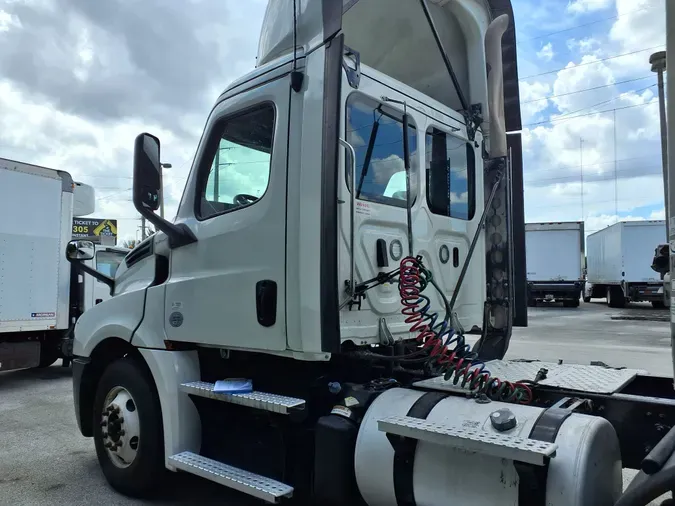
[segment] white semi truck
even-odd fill
[[[660,275],[651,268],[654,251],[654,245],[663,243],[665,239],[665,224],[663,220],[619,222],[589,235],[587,242],[588,259],[587,282],[583,299],[588,303],[593,298],[606,298],[609,307],[624,307],[627,302],[635,302],[650,301],[655,308],[664,308],[663,282]]]
[[[584,279],[585,239],[583,222],[551,222],[547,223],[529,223],[525,224],[528,297],[528,306],[535,306],[538,301],[552,302],[562,302],[565,307],[578,307],[582,294]]]
[[[134,249],[115,273],[113,297],[83,314],[75,328],[73,383],[76,416],[83,436],[92,437],[103,473],[114,489],[131,496],[151,495],[165,483],[167,470],[191,473],[272,503],[294,496],[300,504],[389,506],[396,505],[643,505],[675,486],[671,468],[675,419],[672,379],[647,376],[631,369],[502,360],[508,348],[519,282],[513,273],[524,248],[513,246],[525,223],[513,218],[522,192],[510,190],[522,177],[520,138],[520,122],[514,17],[509,0],[399,1],[392,10],[390,0],[270,0],[263,25],[256,70],[226,88],[209,115],[174,223],[157,216],[161,187],[160,140],[146,132],[135,139],[133,204],[160,231]],[[645,469],[622,496],[622,467]],[[463,329],[477,326],[483,333],[472,347]],[[90,257],[79,242],[68,257],[75,261]]]
[[[72,236],[73,216],[81,216],[93,212],[95,203],[93,188],[73,181],[68,173],[11,160],[0,159],[0,371],[24,368],[49,366],[61,357],[67,366],[72,352],[72,332],[75,320],[83,311],[110,297],[110,286],[90,276],[85,277],[66,260],[65,248]],[[84,266],[112,275],[128,251],[124,248],[96,245],[92,250],[92,257]]]

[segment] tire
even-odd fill
[[[155,494],[164,478],[165,472],[163,426],[159,400],[154,383],[149,373],[139,361],[127,357],[111,363],[103,374],[98,384],[94,402],[93,415],[94,438],[97,456],[104,475],[111,486],[120,493],[133,497],[145,498]],[[108,450],[105,445],[117,442],[123,443],[113,452]],[[114,410],[105,416],[103,413],[106,408]],[[116,423],[120,416],[125,419],[122,424]],[[107,418],[106,426],[102,428],[102,422]],[[120,437],[119,430],[125,430],[124,434]]]
[[[579,299],[574,299],[576,300],[564,300],[563,303],[563,307],[570,308],[575,308],[579,307],[580,304]]]
[[[608,306],[612,308],[624,308],[626,303],[625,297],[621,288],[617,286],[611,286],[607,288],[607,298]]]
[[[665,303],[662,301],[652,301],[651,303],[653,308],[656,309],[664,309],[665,307]]]
[[[536,299],[532,298],[529,298],[527,302],[528,307],[536,307],[537,305]]]
[[[591,297],[588,297],[584,296],[583,299],[584,303],[590,303],[591,301]]]

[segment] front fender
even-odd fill
[[[146,289],[153,284],[155,273],[155,260],[153,256],[143,259],[127,269],[122,269],[115,279],[115,292],[113,297],[87,310],[81,315],[76,324],[74,334],[73,355],[83,357],[89,357],[98,344],[105,339],[111,337],[116,337],[130,342],[135,330],[143,319]]]
[[[73,355],[81,357],[90,357],[92,352],[100,342],[111,337],[116,337],[130,342],[134,331],[143,318],[145,298],[145,289],[142,289],[117,295],[87,310],[77,321],[74,332]]]

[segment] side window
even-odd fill
[[[270,175],[270,167],[275,121],[275,110],[272,104],[264,105],[224,120],[215,131],[221,132],[217,145],[211,146],[212,155],[208,178],[204,177],[201,181],[200,201],[198,206],[200,219],[204,219],[253,204],[264,195],[268,186]]]
[[[406,181],[403,155],[403,131],[402,114],[376,101],[355,93],[347,99],[347,141],[354,147],[356,155],[356,195],[358,199],[381,203],[399,207],[406,207]],[[413,122],[409,121],[408,133],[411,167],[411,192],[414,204],[418,186],[417,133]],[[347,184],[351,187],[350,178],[351,174],[347,171]]]
[[[98,251],[96,254],[96,270],[110,277],[114,277],[119,266],[126,256],[126,253],[114,251]]]
[[[426,131],[426,163],[427,199],[430,209],[433,213],[463,220],[471,220],[475,213],[475,157],[473,147],[464,140],[432,127]]]

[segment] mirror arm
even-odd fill
[[[69,262],[76,265],[80,269],[93,277],[109,286],[110,290],[110,295],[113,295],[114,288],[115,282],[113,278],[109,277],[94,269],[84,264],[83,261],[66,257]]]
[[[183,223],[176,224],[172,223],[149,210],[141,205],[137,205],[135,209],[159,230],[166,234],[169,239],[169,245],[172,249],[196,242],[197,238],[189,227]]]

